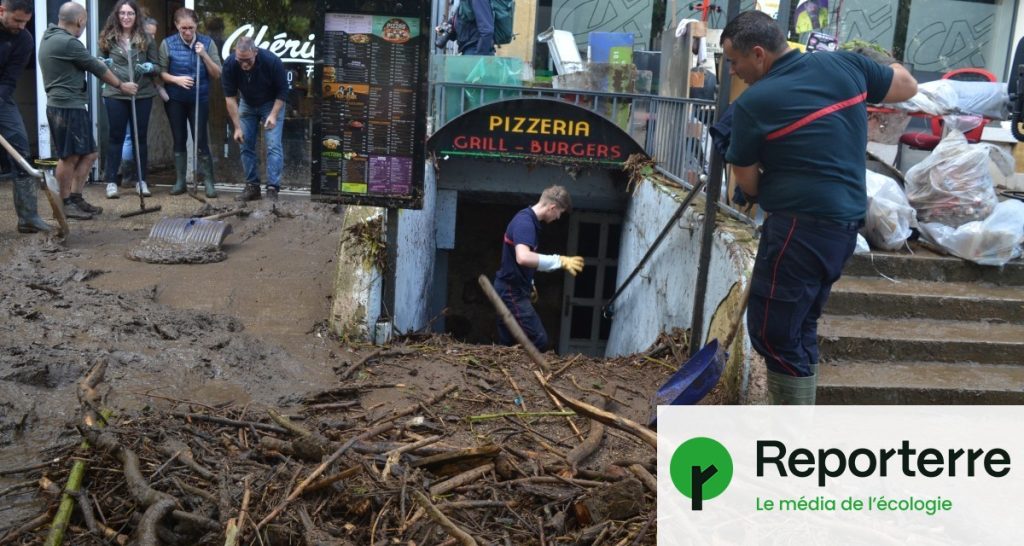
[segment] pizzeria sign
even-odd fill
[[[451,121],[431,136],[427,143],[427,151],[444,160],[458,157],[503,160],[527,160],[540,163],[604,165],[610,167],[621,167],[632,154],[646,154],[641,146],[623,130],[610,120],[585,108],[559,100],[536,98],[516,98],[491,103],[466,112]]]

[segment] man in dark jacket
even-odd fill
[[[29,158],[30,152],[26,130],[18,108],[13,99],[13,94],[19,78],[24,72],[33,52],[34,46],[31,34],[24,30],[32,16],[33,4],[32,0],[3,0],[0,4],[0,133],[23,158]],[[51,227],[39,217],[37,211],[36,182],[19,168],[15,160],[9,158],[7,162],[13,177],[13,191],[15,208],[18,218],[17,230],[22,233],[50,232]],[[0,157],[6,157],[4,153],[0,151]]]
[[[475,19],[471,21],[464,21],[456,17],[456,30],[458,49],[461,54],[468,55],[495,55],[494,38],[494,14],[489,0],[460,0],[470,3]]]
[[[264,136],[267,155],[267,198],[277,201],[283,168],[282,136],[284,123],[282,110],[288,98],[289,87],[286,71],[281,60],[275,54],[257,47],[252,37],[242,37],[237,40],[234,53],[225,61],[222,76],[222,84],[228,113],[234,125],[233,139],[242,146],[241,154],[246,180],[246,186],[238,201],[260,200],[259,159],[256,149],[260,124],[265,130]]]
[[[58,25],[50,25],[42,37],[39,49],[39,64],[47,97],[47,119],[55,145],[58,159],[56,174],[64,204],[66,217],[86,220],[103,210],[87,203],[81,193],[97,155],[90,116],[86,106],[88,99],[85,73],[89,72],[111,86],[128,95],[136,95],[138,84],[122,81],[99,59],[90,55],[78,38],[84,32],[87,19],[85,8],[73,2],[65,2],[58,12]]]

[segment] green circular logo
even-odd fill
[[[731,480],[733,473],[733,462],[728,450],[718,441],[705,437],[695,437],[681,444],[675,451],[670,461],[670,474],[673,484],[681,493],[697,502],[714,498],[724,492]]]

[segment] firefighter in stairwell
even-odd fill
[[[503,237],[501,266],[495,277],[494,287],[517,322],[538,350],[543,351],[548,347],[548,336],[533,306],[537,299],[537,293],[533,283],[534,274],[538,271],[545,272],[564,269],[575,277],[584,267],[583,257],[538,254],[538,246],[541,223],[550,223],[558,220],[562,214],[570,212],[572,207],[571,197],[563,186],[555,185],[544,190],[537,203],[518,212],[508,224]],[[499,317],[498,324],[499,339],[502,344],[512,345],[516,342]]]

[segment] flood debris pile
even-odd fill
[[[39,493],[50,500],[44,515],[0,533],[0,543],[42,544],[71,472],[67,461],[82,461],[87,469],[66,525],[65,545],[124,544],[156,545],[253,544],[364,545],[576,544],[633,545],[655,543],[655,433],[633,422],[648,414],[649,391],[669,372],[655,372],[643,355],[608,361],[578,356],[549,360],[550,372],[532,368],[519,349],[460,345],[442,337],[368,352],[336,366],[338,385],[291,398],[288,409],[239,405],[214,406],[178,401],[131,414],[115,414],[106,422],[98,414],[103,396],[82,396],[86,419],[78,430],[89,446],[63,452],[62,463],[43,467]],[[452,371],[449,384],[426,388],[417,364],[428,358]],[[99,362],[82,383],[95,382]],[[395,383],[405,375],[410,384]]]

